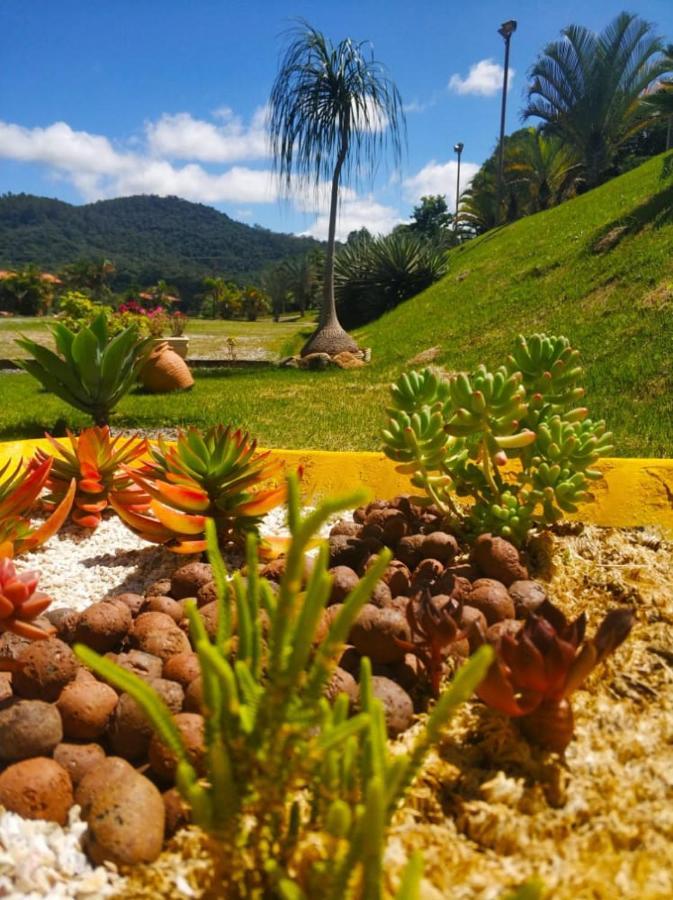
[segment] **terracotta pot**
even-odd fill
[[[179,355],[182,359],[186,359],[189,345],[189,336],[174,336],[157,338],[154,345],[159,346],[164,343],[167,344],[170,349]]]
[[[157,393],[163,393],[191,388],[194,383],[190,370],[183,358],[170,349],[166,341],[162,341],[152,352],[140,373],[140,380],[147,390]]]

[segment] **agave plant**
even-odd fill
[[[175,445],[167,445],[162,439],[150,451],[151,459],[143,471],[124,468],[129,477],[153,499],[145,512],[137,510],[125,492],[110,495],[110,503],[125,523],[145,540],[163,544],[175,553],[194,553],[206,550],[205,523],[208,518],[213,518],[221,545],[231,540],[240,543],[246,531],[256,531],[262,515],[286,500],[286,485],[264,487],[281,472],[282,463],[269,460],[269,453],[257,453],[257,442],[240,430],[217,425],[203,433],[194,426],[179,432]]]
[[[35,549],[57,532],[69,514],[75,494],[76,486],[74,479],[69,485],[48,519],[35,529],[31,525],[29,516],[30,512],[35,506],[42,490],[46,485],[52,465],[51,458],[39,460],[35,458],[26,465],[22,461],[10,472],[11,460],[0,469],[0,558],[15,556]]]
[[[96,528],[101,521],[102,513],[109,505],[110,493],[121,494],[127,506],[143,511],[149,507],[150,498],[134,484],[130,477],[122,468],[148,452],[147,440],[135,437],[124,440],[120,435],[111,439],[109,426],[100,427],[94,426],[83,430],[79,436],[67,432],[71,449],[55,440],[50,434],[45,435],[58,455],[51,456],[39,448],[36,453],[36,460],[54,459],[46,484],[50,492],[43,502],[46,508],[55,509],[66,494],[73,479],[77,484],[71,519],[81,527]]]
[[[633,623],[633,612],[626,608],[613,610],[606,615],[593,639],[585,639],[586,617],[584,612],[570,624],[559,609],[546,600],[515,635],[505,634],[496,645],[496,657],[486,677],[477,689],[477,694],[485,703],[513,717],[520,717],[522,731],[529,740],[547,749],[562,752],[571,741],[574,731],[574,719],[569,697],[584,681],[591,671],[627,638]]]
[[[7,631],[31,640],[48,638],[50,633],[30,621],[40,615],[51,603],[51,598],[46,594],[36,590],[39,577],[38,573],[31,571],[18,574],[12,561],[4,557],[0,561],[0,632]],[[8,666],[5,660],[0,666],[4,669]]]
[[[57,349],[57,353],[25,337],[16,340],[17,344],[32,355],[33,359],[17,360],[18,364],[50,391],[72,406],[92,416],[97,425],[106,425],[113,409],[134,384],[150,350],[152,342],[149,338],[139,339],[137,326],[131,325],[110,340],[105,314],[101,314],[76,334],[61,323],[55,323],[50,327]]]

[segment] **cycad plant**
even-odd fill
[[[177,760],[177,786],[191,809],[193,821],[215,837],[223,879],[218,895],[234,898],[255,896],[331,900],[376,900],[393,895],[382,863],[389,823],[429,751],[456,706],[470,697],[489,667],[493,655],[490,647],[481,648],[443,693],[407,753],[389,753],[382,704],[373,697],[370,660],[362,661],[359,713],[349,717],[349,699],[342,693],[331,707],[323,696],[351,625],[389,562],[390,553],[385,549],[347,598],[322,641],[316,645],[315,636],[331,590],[327,547],[322,544],[306,589],[301,587],[305,551],[330,515],[363,502],[361,494],[326,502],[305,518],[300,517],[297,479],[289,479],[288,521],[293,536],[278,594],[258,574],[256,537],[248,535],[246,580],[237,574],[227,582],[213,524],[208,525],[209,555],[218,587],[219,612],[216,638],[211,642],[193,600],[186,603],[192,638],[201,665],[206,749],[204,778],[195,771],[169,711],[152,687],[131,673],[82,646],[75,647],[80,659],[113,685],[132,694]],[[412,857],[397,898],[417,898],[421,872],[420,858]],[[262,637],[261,611],[269,618],[265,642]],[[231,622],[238,622],[235,645]]]
[[[18,364],[41,383],[45,389],[53,393],[72,406],[90,415],[98,426],[107,425],[113,409],[136,382],[139,371],[151,349],[151,338],[139,339],[137,326],[133,325],[111,338],[109,334],[105,315],[101,314],[88,325],[75,333],[60,322],[50,326],[58,353],[25,337],[16,340],[17,344],[34,358],[17,360]]]
[[[580,25],[570,25],[562,30],[562,39],[548,44],[530,71],[531,81],[528,88],[528,102],[523,116],[541,118],[545,131],[558,136],[575,152],[581,165],[585,187],[590,188],[599,184],[612,173],[618,151],[627,140],[646,126],[651,114],[637,99],[670,65],[662,54],[663,46],[650,25],[635,14],[622,12],[599,35]]]

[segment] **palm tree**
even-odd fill
[[[334,293],[334,260],[337,207],[342,176],[374,174],[377,154],[390,142],[396,160],[400,159],[405,123],[399,92],[365,43],[356,43],[348,37],[335,46],[320,32],[303,21],[294,32],[271,91],[269,124],[271,147],[278,172],[288,192],[293,177],[314,181],[317,191],[322,180],[331,179],[330,208],[323,288],[323,298],[318,327],[302,350],[302,355],[314,352],[338,353],[357,349],[357,345],[338,322]]]
[[[295,304],[299,310],[301,317],[305,314],[306,310],[312,305],[317,296],[321,286],[320,269],[320,262],[317,258],[314,250],[301,256],[288,258],[283,264],[287,278],[287,285]]]
[[[561,31],[563,39],[548,44],[530,71],[532,80],[528,88],[528,104],[524,111],[524,118],[533,116],[542,119],[544,132],[559,136],[575,151],[582,165],[583,178],[586,188],[597,186],[611,174],[619,147],[647,124],[648,116],[637,99],[648,86],[668,68],[662,55],[663,45],[649,24],[633,14],[622,12],[598,35],[583,26],[571,25]]]
[[[538,129],[528,128],[514,133],[506,150],[506,173],[508,184],[520,193],[521,204],[526,215],[545,210],[557,204],[570,195],[580,167],[571,149],[562,139],[554,135],[547,136]]]
[[[652,86],[651,90],[648,90],[642,100],[644,107],[649,113],[667,120],[666,148],[667,152],[673,145],[673,80],[667,79],[659,82]],[[673,71],[673,44],[668,44],[664,50],[667,71]]]

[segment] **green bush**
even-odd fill
[[[342,693],[330,707],[324,695],[351,625],[390,560],[386,549],[350,594],[319,645],[314,641],[331,589],[327,547],[323,542],[306,589],[301,587],[305,553],[321,527],[334,513],[362,502],[362,493],[326,502],[303,520],[300,516],[297,478],[289,479],[288,517],[292,538],[278,595],[258,573],[256,536],[248,536],[246,580],[237,573],[229,582],[219,551],[214,526],[209,522],[209,556],[217,586],[218,619],[216,638],[210,641],[194,600],[186,602],[192,638],[201,665],[207,767],[203,779],[196,774],[170,712],[153,688],[136,676],[80,644],[75,649],[79,658],[112,685],[129,693],[144,710],[158,734],[177,757],[177,786],[191,809],[193,821],[219,840],[224,883],[218,896],[305,898],[378,900],[389,895],[384,877],[383,858],[387,830],[393,815],[453,710],[471,695],[491,664],[492,650],[486,646],[462,668],[436,704],[408,752],[391,754],[387,747],[383,706],[373,697],[370,660],[363,659],[360,686],[360,711],[349,718],[349,699]],[[397,898],[417,898],[422,866],[417,855],[410,860]],[[266,640],[262,640],[262,618],[267,619]]]

